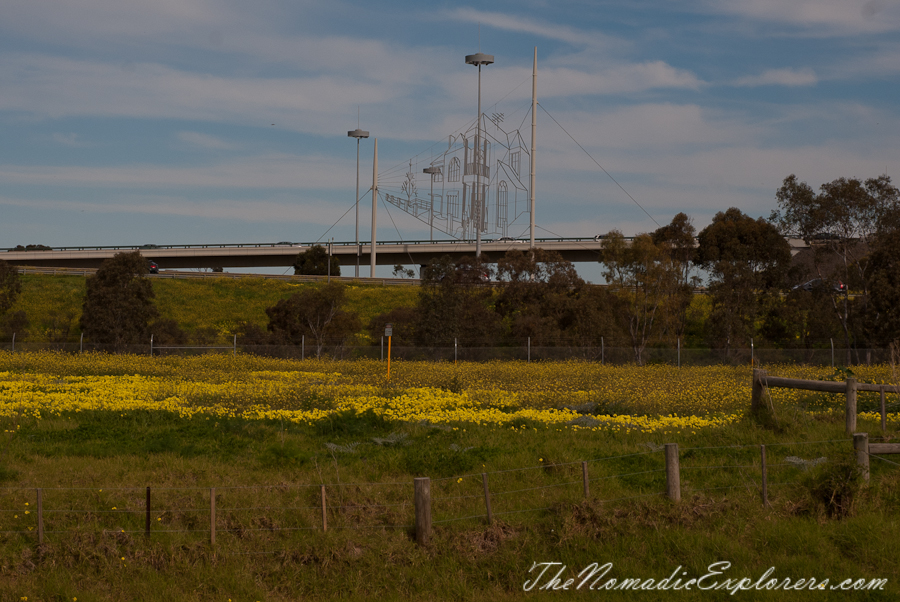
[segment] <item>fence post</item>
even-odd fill
[[[861,470],[864,481],[868,482],[870,477],[868,443],[868,433],[853,433],[853,444],[856,451],[857,464],[861,467]]]
[[[677,443],[670,443],[665,445],[666,474],[667,488],[667,495],[672,501],[677,502],[681,501],[680,480],[679,455]]]
[[[37,497],[36,501],[37,507],[37,519],[38,539],[38,543],[42,544],[44,541],[43,507],[42,498],[42,488],[36,489]]]
[[[589,497],[589,486],[588,467],[586,461],[582,461],[583,484],[584,496],[587,500]]]
[[[305,335],[301,335],[301,360],[305,360]]]
[[[11,351],[14,352],[15,352],[15,337],[16,333],[13,333],[12,338],[12,347]]]
[[[856,430],[857,418],[857,379],[851,377],[846,380],[846,405],[845,410],[846,414],[845,421],[846,426],[845,429],[847,435],[851,435]]]
[[[83,353],[83,331],[80,336],[80,353]]]
[[[766,375],[766,371],[758,369],[753,369],[752,373],[751,402],[751,412],[754,413],[761,411],[763,407],[763,398],[766,393],[767,388],[764,383]]]
[[[210,489],[210,542],[211,546],[215,546],[216,534],[216,522],[215,499],[215,486]]]
[[[765,445],[760,445],[761,453],[761,493],[762,503],[765,508],[769,505],[767,495],[767,467],[766,450]]]
[[[833,370],[834,368],[834,347],[833,338],[830,339],[831,349],[831,366]]]
[[[530,335],[527,340],[527,359],[528,363],[530,363],[531,355],[530,351],[531,353]]]
[[[492,524],[492,512],[490,503],[490,499],[487,473],[482,473],[483,487],[484,491],[484,495],[486,507],[488,524]]]
[[[321,484],[321,503],[322,519],[322,523],[323,531],[327,531],[327,511],[326,492],[326,488],[324,484]]]
[[[150,536],[151,522],[151,488],[148,486],[146,489],[146,502],[145,525],[145,533],[148,538]]]
[[[751,345],[751,367],[755,367],[755,350],[753,338],[751,337],[750,341]]]
[[[456,365],[458,356],[457,352],[458,346],[458,339],[454,337],[454,362]]]
[[[151,334],[150,343],[150,355],[152,358],[153,354],[153,346],[154,336],[155,335]]]
[[[880,390],[880,407],[881,427],[882,433],[886,432],[886,400],[885,387],[881,385]]]
[[[432,521],[431,516],[430,478],[426,477],[414,478],[415,525],[416,539],[417,544],[422,545],[427,545],[430,541]]]
[[[233,343],[233,356],[236,356],[236,344],[237,334],[234,334]]]
[[[681,354],[680,337],[678,337],[677,342],[677,367],[681,368]]]

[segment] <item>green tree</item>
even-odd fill
[[[148,272],[148,261],[137,251],[118,253],[113,258],[105,260],[95,274],[87,279],[81,319],[81,327],[86,339],[90,342],[112,346],[118,352],[127,344],[149,342],[149,324],[158,314],[153,301],[154,295],[151,282],[146,276]]]
[[[359,317],[354,313],[343,309],[346,299],[346,286],[337,282],[333,282],[320,286],[310,286],[266,309],[269,320],[267,328],[272,334],[273,342],[298,345],[306,337],[314,344],[317,357],[321,357],[325,344],[331,341],[342,346],[348,337],[359,331],[360,327]]]
[[[755,322],[765,304],[766,298],[782,289],[791,258],[789,244],[773,225],[761,218],[755,220],[734,207],[724,212],[719,212],[710,224],[699,233],[696,261],[709,273],[709,290],[713,304],[708,333],[711,344],[729,349],[735,345],[747,346],[755,331]]]
[[[620,301],[621,318],[629,335],[635,362],[642,366],[644,362],[644,351],[648,343],[656,333],[660,311],[678,286],[678,268],[665,246],[657,246],[649,234],[638,235],[629,243],[618,230],[613,230],[604,238],[601,256],[605,268],[603,274],[608,284]]]
[[[0,259],[0,332],[4,338],[11,338],[15,333],[21,341],[25,329],[28,325],[28,320],[24,311],[20,310],[9,315],[5,315],[15,303],[21,291],[21,284],[17,268]]]
[[[900,219],[900,194],[887,175],[865,180],[841,178],[822,185],[818,194],[806,182],[800,182],[793,173],[785,179],[781,188],[777,191],[778,209],[771,214],[770,220],[777,225],[783,235],[801,238],[809,245],[812,256],[811,270],[801,278],[819,277],[829,282],[840,281],[848,285],[843,294],[830,296],[830,304],[841,322],[848,355],[854,339],[865,334],[854,331],[854,324],[859,322],[853,310],[859,305],[859,315],[866,315],[870,280],[869,254],[877,236],[896,228]],[[863,294],[856,303],[850,297],[850,288]]]
[[[669,332],[677,338],[684,336],[687,324],[688,311],[693,298],[694,290],[702,281],[695,272],[696,242],[696,230],[689,216],[680,211],[673,219],[671,223],[658,229],[651,234],[652,241],[667,254],[677,275],[677,284],[670,289],[663,316],[665,331]]]
[[[402,346],[414,346],[417,339],[416,330],[419,312],[416,307],[404,307],[397,307],[374,317],[369,322],[368,329],[374,343],[377,345],[384,333],[386,324],[391,323],[393,328],[392,343],[395,347]]]
[[[329,275],[329,262],[331,267],[330,272],[330,276],[340,276],[340,263],[337,257],[333,256],[329,256],[327,250],[322,245],[315,245],[304,251],[298,254],[293,264],[294,272],[295,275]]]
[[[395,264],[392,273],[395,278],[415,278],[415,271],[412,269],[403,268],[405,267],[401,264]]]
[[[455,264],[448,255],[428,263],[422,270],[422,282],[417,304],[418,314],[416,329],[416,338],[419,344],[427,346],[447,346],[456,339],[464,346],[490,346],[496,343],[499,332],[499,318],[490,306],[492,291],[490,284],[491,271],[481,260],[474,258],[464,258]]]
[[[0,258],[0,317],[4,314],[14,305],[17,298],[21,291],[21,286],[18,269]]]
[[[567,261],[557,252],[538,248],[526,251],[511,248],[498,263],[497,276],[499,283],[495,309],[508,323],[510,335],[518,341],[530,336],[533,344],[540,346],[551,346],[557,344],[565,336],[574,334],[573,329],[578,319],[579,308],[577,301],[585,287],[585,283],[578,275],[572,263]]]
[[[865,319],[865,330],[875,345],[886,346],[900,338],[900,229],[881,236],[870,258],[871,280],[871,287]]]

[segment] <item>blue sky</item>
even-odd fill
[[[411,159],[426,160],[454,133],[474,121],[478,74],[463,58],[480,50],[496,58],[482,73],[483,112],[501,112],[528,135],[533,48],[538,54],[537,236],[591,236],[617,227],[627,235],[653,230],[683,210],[701,230],[716,212],[735,206],[756,218],[775,209],[775,191],[791,172],[815,187],[839,177],[874,177],[884,173],[898,180],[900,41],[900,2],[893,0],[530,1],[480,3],[247,0],[3,0],[0,14],[0,248],[19,244],[76,245],[163,244],[354,240],[354,206],[357,144],[345,134],[359,125],[373,136],[361,144],[361,188],[371,185],[373,138],[378,137],[380,173],[403,172]],[[379,217],[379,240],[428,238],[424,224],[395,210]],[[360,238],[368,240],[370,196],[361,207]],[[623,188],[598,168],[595,159]]]

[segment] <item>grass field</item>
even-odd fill
[[[0,486],[0,600],[183,600],[418,599],[479,600],[534,599],[694,600],[757,599],[895,600],[900,592],[893,551],[899,535],[900,466],[873,459],[868,486],[854,478],[852,444],[843,432],[842,400],[828,395],[774,394],[775,420],[764,427],[747,416],[749,368],[608,367],[584,362],[467,364],[394,362],[389,381],[382,362],[291,361],[227,355],[192,358],[0,353]],[[760,577],[772,566],[775,577],[796,579],[888,579],[882,590],[849,592],[667,591],[551,591],[525,588],[535,562],[562,562],[566,579],[593,563],[614,563],[608,578],[661,579],[680,569],[684,580],[701,577],[713,562],[733,563],[721,578]],[[431,477],[434,541],[424,548],[413,541],[413,478]],[[682,502],[667,500],[662,445],[676,442],[680,449]],[[861,395],[859,430],[881,436],[873,400]],[[822,368],[768,366],[770,375],[833,378]],[[760,444],[767,446],[771,505],[763,507],[760,494]],[[892,377],[888,366],[858,369],[859,380],[884,383]],[[41,488],[46,542],[36,544],[36,488]],[[210,546],[209,513],[211,487],[216,487],[217,541]],[[488,476],[494,522],[486,524],[482,472]],[[151,536],[145,538],[146,488],[152,488]],[[321,485],[326,488],[328,531],[321,531]],[[896,404],[892,403],[887,438],[897,435]],[[588,463],[590,496],[584,498],[582,462]]]
[[[173,319],[188,333],[214,333],[220,343],[230,343],[232,334],[241,322],[249,322],[264,328],[268,321],[265,309],[304,287],[318,286],[312,283],[300,283],[258,278],[223,278],[194,279],[152,279],[156,305],[162,319]],[[10,312],[24,310],[30,323],[28,341],[41,342],[67,340],[77,343],[80,333],[79,322],[85,289],[85,278],[80,276],[26,275],[22,277],[22,293]],[[350,285],[347,292],[348,310],[358,313],[366,326],[371,318],[396,307],[415,305],[418,288],[410,286]]]

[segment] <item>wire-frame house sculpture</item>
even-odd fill
[[[496,113],[489,118],[482,114],[481,139],[476,145],[477,129],[475,123],[465,132],[449,136],[446,150],[426,165],[427,174],[411,159],[409,169],[397,194],[385,193],[384,200],[454,238],[465,240],[475,239],[477,228],[484,234],[507,236],[516,222],[526,227],[529,220],[519,221],[523,215],[527,216],[530,210],[528,189],[530,158],[528,147],[517,129],[507,133],[501,126],[504,115]]]

